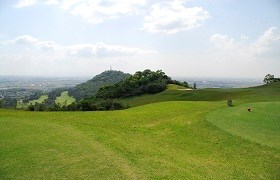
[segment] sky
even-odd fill
[[[119,70],[130,73],[147,69],[156,70],[160,69],[170,76],[183,77],[232,78],[262,78],[269,73],[280,77],[280,0],[274,0],[142,0],[0,0],[0,75],[65,76],[93,76],[109,69]]]

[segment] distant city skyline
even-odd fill
[[[91,77],[111,68],[115,70],[119,70],[130,73],[146,69],[156,70],[161,69],[172,77],[249,78],[261,78],[270,73],[280,77],[280,0],[249,0],[245,1],[237,0],[137,0],[130,1],[122,0],[4,0],[0,2],[0,75],[14,75],[66,77]]]

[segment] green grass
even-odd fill
[[[0,110],[0,179],[61,179],[65,178],[80,179],[279,179],[280,174],[279,124],[279,86],[274,87],[271,85],[258,88],[240,89],[217,89],[186,91],[171,89],[159,94],[139,97],[140,103],[151,103],[145,105],[119,111],[95,112],[37,112],[6,110]],[[234,107],[229,108],[223,99],[234,96]],[[249,105],[253,110],[250,114],[246,110]],[[231,132],[229,126],[237,130]],[[128,99],[133,102],[138,98]],[[195,97],[201,100],[196,102]],[[175,99],[169,102],[170,97]],[[185,95],[189,93],[193,95]]]
[[[147,104],[152,103],[170,101],[221,101],[231,99],[233,100],[235,104],[240,104],[253,102],[274,101],[280,101],[280,82],[276,82],[278,83],[274,83],[258,87],[239,89],[241,88],[221,89],[214,88],[210,89],[184,90],[180,90],[174,85],[169,86],[167,90],[157,94],[153,95],[146,95],[135,97],[120,100],[133,107]]]
[[[68,95],[68,91],[65,91],[61,93],[61,96],[57,97],[55,101],[55,102],[63,105],[64,104],[68,105],[76,101],[75,98],[72,97]]]
[[[243,138],[265,145],[273,147],[280,149],[280,102],[264,102],[260,103],[243,104],[243,105],[230,108],[226,108],[215,111],[208,116],[208,120],[221,129],[231,133],[242,137]],[[251,108],[252,110],[251,112],[247,112],[247,108]]]
[[[37,103],[41,103],[45,100],[48,99],[48,95],[42,95],[39,99],[30,101],[29,104],[35,104],[37,101]]]
[[[39,99],[35,100],[32,100],[27,103],[23,103],[22,100],[19,100],[17,103],[17,108],[20,109],[25,109],[30,105],[28,104],[33,104],[34,105],[37,101],[37,103],[41,103],[45,100],[48,99],[48,95],[42,95]]]

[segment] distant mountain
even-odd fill
[[[125,79],[130,76],[130,74],[119,71],[109,70],[107,71],[100,73],[102,74],[97,75],[90,80],[84,83],[82,83],[78,85],[73,88],[70,88],[68,92],[70,96],[72,96],[76,98],[78,100],[91,97],[95,95],[99,89],[100,88],[104,86],[109,85],[115,84]]]

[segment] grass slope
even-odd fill
[[[61,96],[57,97],[55,101],[56,103],[69,105],[70,104],[76,101],[75,98],[72,97],[68,95],[68,91],[65,91],[61,93]]]
[[[151,96],[143,96],[146,102],[150,102],[147,97],[160,101],[166,101],[171,97],[176,101],[153,103],[121,111],[97,112],[36,112],[5,110],[0,110],[0,179],[12,179],[16,178],[31,179],[95,178],[102,179],[233,179],[279,179],[280,149],[275,147],[275,142],[278,143],[279,129],[274,127],[279,127],[279,119],[278,102],[243,104],[248,101],[279,101],[279,86],[270,85],[256,88],[220,90],[215,89],[192,91],[170,90]],[[224,128],[229,115],[232,119],[231,124],[244,128],[245,131],[240,130],[238,135]],[[220,100],[232,95],[238,99],[236,107],[226,108],[226,102]],[[253,107],[253,113],[242,119],[250,122],[244,125],[243,120],[234,118],[237,112],[237,117],[243,117],[243,109],[249,105]],[[253,139],[266,134],[271,134],[263,140],[269,143],[262,143]],[[263,115],[270,116],[275,119],[268,118],[263,122]],[[259,134],[248,136],[248,132],[260,133]],[[195,96],[204,101],[195,101]],[[194,101],[179,101],[181,99],[185,100],[192,99]],[[206,98],[213,101],[207,102]],[[215,115],[218,111],[222,112]],[[185,95],[189,93],[194,95]]]
[[[280,149],[280,102],[260,102],[262,103],[257,103],[243,104],[243,105],[230,108],[225,108],[215,111],[208,116],[208,120],[218,127],[226,131],[231,133],[264,145],[266,145]],[[248,112],[246,108],[252,108],[252,112]]]
[[[133,107],[147,104],[152,103],[170,101],[219,101],[231,99],[233,100],[235,104],[240,104],[248,102],[252,102],[275,101],[280,101],[280,82],[276,82],[278,83],[273,83],[257,87],[248,88],[244,88],[219,89],[215,88],[209,89],[185,90],[181,90],[181,87],[174,85],[169,85],[167,90],[157,94],[153,95],[146,95],[135,97],[125,99],[121,100]]]

